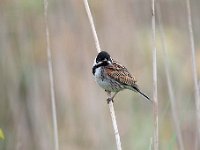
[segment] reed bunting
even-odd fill
[[[118,92],[124,89],[128,89],[139,93],[147,99],[151,101],[151,99],[142,92],[141,91],[136,83],[136,81],[135,77],[130,74],[126,68],[111,58],[109,54],[105,51],[101,51],[97,56],[94,61],[92,72],[94,76],[96,81],[99,85],[101,87],[109,94],[111,94],[111,92],[115,92],[113,96],[108,98],[107,100],[108,104],[111,100],[113,102],[114,97],[115,97]]]

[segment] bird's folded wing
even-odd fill
[[[105,70],[109,77],[121,83],[126,85],[131,86],[135,85],[136,80],[135,77],[132,76],[125,67],[121,65],[116,62],[112,62],[114,63],[112,65],[106,66]]]

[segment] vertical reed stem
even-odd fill
[[[118,130],[116,119],[116,117],[114,109],[113,103],[111,100],[109,103],[110,116],[111,115],[113,127],[114,132],[116,141],[117,150],[122,150],[121,145],[120,136]],[[88,2],[87,0],[84,0],[84,3],[85,7],[89,20],[93,35],[94,38],[97,51],[99,53],[101,50],[98,38],[97,33],[95,29],[95,27],[92,15],[89,7]],[[110,94],[109,97],[111,96]]]
[[[112,120],[113,128],[115,136],[117,148],[117,150],[122,150],[121,144],[120,137],[118,130],[116,119],[116,117],[114,109],[113,103],[111,100],[109,103],[110,112]],[[108,97],[111,97],[111,94],[108,94]]]
[[[195,51],[194,37],[192,24],[191,11],[190,0],[186,0],[187,10],[188,27],[189,31],[189,35],[191,48],[192,56],[192,72],[194,85],[195,93],[196,110],[197,116],[197,140],[196,140],[198,144],[200,141],[200,93],[198,87],[197,70],[196,64]],[[197,148],[198,150],[198,147]]]
[[[52,114],[53,129],[54,135],[54,150],[59,150],[59,143],[58,134],[57,119],[56,108],[55,99],[55,95],[54,80],[53,71],[52,62],[52,58],[50,44],[50,40],[49,31],[47,15],[48,7],[48,0],[44,0],[44,14],[45,20],[46,36],[47,49],[48,62],[48,66],[49,78],[50,86],[51,98]]]
[[[154,150],[158,150],[159,146],[158,141],[158,108],[157,91],[157,57],[156,40],[156,35],[155,18],[155,0],[152,0],[152,27],[153,43],[153,52],[152,50],[153,57],[153,103],[154,125]]]
[[[95,42],[96,48],[98,53],[102,51],[101,50],[98,38],[94,23],[92,15],[90,9],[89,5],[87,0],[84,0],[84,3],[85,7],[88,17],[92,31]]]

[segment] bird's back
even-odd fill
[[[107,66],[106,65],[105,70],[109,77],[117,81],[126,86],[131,86],[131,87],[135,85],[136,85],[136,80],[134,76],[132,76],[126,68],[117,62],[115,61],[113,61],[112,65]]]

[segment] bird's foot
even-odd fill
[[[110,102],[110,101],[114,102],[113,98],[108,98],[107,100],[107,104],[111,103]]]

